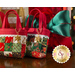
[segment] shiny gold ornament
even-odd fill
[[[16,40],[19,44],[20,42],[19,41],[21,40],[21,36],[18,36],[18,34],[15,38],[15,42]]]

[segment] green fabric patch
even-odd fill
[[[5,43],[5,37],[0,37],[0,42]]]
[[[5,43],[5,46],[4,51],[12,51],[13,47],[13,43]]]
[[[19,43],[15,43],[13,44],[13,48],[12,52],[21,52],[22,45]]]
[[[47,38],[43,37],[43,42],[42,43],[46,45],[47,43]]]
[[[33,47],[33,51],[40,51],[42,48],[42,44],[40,43],[34,43]]]

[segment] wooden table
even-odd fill
[[[9,58],[0,58],[0,67],[3,68],[75,68],[75,51],[74,51],[71,57],[68,62],[64,63],[65,64],[60,64],[54,61],[53,57],[52,59],[52,54],[51,53],[47,53],[47,57],[42,59],[38,59],[27,57],[23,58],[23,59]]]

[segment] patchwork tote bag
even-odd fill
[[[26,47],[26,55],[29,56],[37,58],[42,58],[46,57],[47,47],[48,47],[48,43],[50,32],[47,28],[46,22],[46,18],[44,14],[40,12],[42,11],[38,10],[40,9],[34,9],[30,12],[29,16],[30,18],[31,13],[35,11],[36,10],[39,12],[39,27],[37,28],[33,28],[33,22],[35,18],[35,16],[38,14],[36,13],[33,19],[31,26],[31,28],[29,28],[27,27],[29,26],[29,18],[28,18],[26,26],[26,28],[28,28],[28,32],[27,42]]]
[[[10,10],[6,12],[5,16],[3,21],[2,28],[0,28],[0,56],[13,57],[19,58],[23,58],[26,51],[25,49],[26,47],[26,42],[27,34],[27,30],[23,29],[22,29],[20,20],[18,15],[16,11],[14,10]],[[6,27],[6,22],[9,14],[13,14],[12,13],[16,15],[17,17],[17,21],[15,30],[14,28],[12,28]]]

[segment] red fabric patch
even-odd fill
[[[49,43],[49,39],[47,39],[47,46]]]
[[[25,57],[24,56],[24,52],[21,52],[21,58]]]
[[[9,57],[13,57],[11,53],[9,53]]]
[[[5,39],[5,43],[13,43],[13,37],[8,37],[8,35]]]
[[[22,47],[21,52],[24,52],[25,54],[26,46],[27,45],[22,44]]]
[[[0,51],[4,51],[4,43],[0,43]]]

